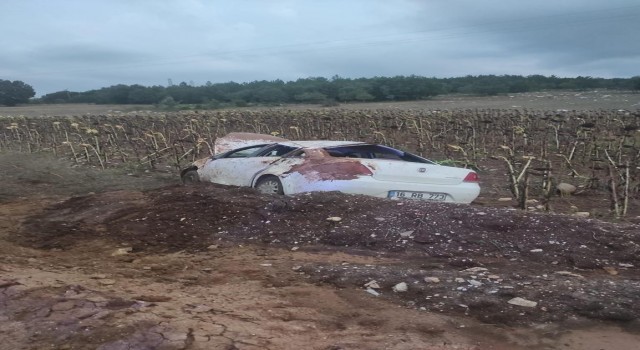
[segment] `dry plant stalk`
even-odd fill
[[[615,218],[620,218],[626,216],[628,210],[629,196],[630,170],[629,169],[630,165],[628,161],[624,166],[625,170],[624,172],[620,171],[619,167],[616,163],[610,156],[607,150],[603,150],[610,164],[609,167],[610,183],[610,187],[612,206]],[[618,187],[615,180],[616,177],[619,177],[622,185],[623,185],[623,192],[620,196],[618,193]],[[622,203],[620,203],[620,197],[622,197]]]

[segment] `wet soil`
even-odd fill
[[[640,272],[640,227],[632,221],[614,223],[568,215],[515,210],[512,203],[497,201],[502,194],[485,190],[476,204],[464,205],[384,200],[336,193],[317,193],[286,197],[258,195],[254,190],[206,184],[184,187],[162,176],[96,175],[92,179],[103,184],[98,191],[81,193],[58,176],[45,177],[47,182],[24,181],[36,175],[4,178],[11,187],[0,206],[0,349],[461,349],[640,349]],[[554,199],[559,209],[566,200],[578,205],[593,198]],[[62,174],[70,170],[45,161],[49,173]],[[30,162],[25,158],[2,163],[5,167]]]

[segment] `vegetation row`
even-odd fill
[[[99,167],[141,167],[151,169],[172,169],[176,172],[194,160],[212,154],[215,139],[230,132],[251,132],[278,135],[294,140],[305,139],[359,140],[395,146],[447,164],[478,169],[481,176],[488,171],[487,163],[504,169],[504,186],[524,209],[529,198],[539,198],[546,211],[552,208],[551,198],[559,182],[578,184],[582,191],[598,191],[610,198],[612,216],[623,217],[632,203],[640,198],[640,112],[618,111],[550,111],[482,109],[470,110],[352,110],[332,109],[304,110],[270,109],[255,111],[224,110],[218,111],[139,112],[61,117],[0,117],[0,151],[47,152],[69,159],[77,164]]]
[[[285,82],[281,80],[240,83],[231,82],[214,84],[210,82],[200,86],[185,82],[174,84],[169,82],[168,86],[116,85],[86,92],[62,91],[47,94],[37,99],[31,99],[35,94],[31,86],[19,81],[0,80],[0,105],[15,105],[21,103],[85,103],[108,104],[159,104],[168,109],[184,104],[198,105],[198,108],[212,109],[233,106],[241,107],[251,105],[270,105],[300,103],[309,103],[332,105],[341,102],[394,101],[419,100],[442,94],[460,93],[482,95],[487,95],[561,89],[584,90],[597,88],[640,91],[640,76],[626,79],[620,78],[610,79],[586,77],[562,78],[553,76],[547,77],[540,75],[523,76],[511,75],[486,75],[451,78],[430,78],[412,75],[413,76],[380,77],[352,79],[335,76],[330,79],[319,77],[301,79]]]

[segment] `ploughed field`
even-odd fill
[[[573,213],[606,219],[635,219],[640,213],[640,111],[629,100],[639,95],[622,95],[625,99],[616,103],[630,107],[626,109],[580,109],[583,95],[605,101],[612,96],[603,93],[593,96],[583,93],[561,95],[540,95],[543,100],[552,97],[575,109],[530,109],[522,107],[530,96],[526,94],[502,98],[517,105],[506,108],[441,109],[430,105],[374,105],[378,109],[337,108],[262,108],[237,110],[162,112],[139,111],[92,114],[58,112],[45,116],[21,116],[14,108],[11,115],[0,117],[0,150],[50,154],[70,160],[77,165],[88,165],[99,169],[118,168],[176,173],[195,160],[212,154],[215,140],[231,132],[249,132],[270,134],[294,140],[350,140],[382,143],[415,153],[443,164],[475,168],[478,172],[482,182],[481,204],[515,206],[528,210]],[[573,197],[557,197],[557,186],[562,183],[569,183]],[[463,99],[451,97],[451,101],[464,105]],[[487,98],[487,104],[494,105],[493,98]],[[444,101],[435,101],[439,107]]]
[[[639,343],[640,249],[638,186],[639,116],[637,110],[395,109],[387,107],[378,109],[274,109],[159,113],[144,112],[38,117],[3,117],[0,165],[3,183],[0,194],[0,296],[0,348],[15,349],[302,349],[633,349]],[[481,197],[470,205],[390,200],[331,193],[316,193],[285,197],[262,195],[252,190],[208,184],[180,185],[176,169],[208,153],[215,138],[233,131],[272,133],[292,139],[343,139],[375,141],[411,151],[444,163],[477,168],[482,181]],[[575,191],[560,193],[555,188],[560,183],[575,185]]]

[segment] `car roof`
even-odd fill
[[[365,142],[349,141],[342,141],[320,140],[315,140],[311,141],[295,141],[279,142],[279,144],[287,146],[295,147],[310,148],[320,148],[335,147],[351,145],[362,145],[366,144]]]

